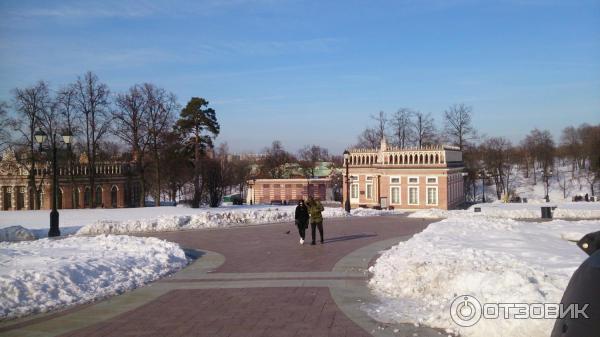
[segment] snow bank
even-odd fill
[[[10,226],[12,227],[0,228],[0,242],[4,242],[8,241],[11,242],[24,241],[33,240],[37,237],[29,230],[21,226]]]
[[[140,219],[125,221],[102,220],[83,227],[76,233],[80,235],[89,235],[105,233],[111,233],[115,234],[123,233],[149,232],[199,229],[220,228],[271,223],[294,221],[295,206],[285,206],[276,208],[262,208],[258,209],[248,208],[238,208],[216,209],[191,215],[160,216],[156,218]],[[356,209],[351,212],[350,216],[365,216],[386,215],[393,212],[385,211]],[[344,217],[348,214],[341,208],[326,208],[322,215],[326,218]]]
[[[424,218],[441,218],[464,217],[480,217],[484,216],[493,217],[515,219],[540,219],[542,206],[556,207],[553,212],[553,217],[559,219],[600,219],[600,202],[575,202],[555,203],[535,204],[494,202],[494,203],[477,204],[472,206],[466,210],[453,210],[429,209],[414,212],[408,215],[409,217]],[[474,210],[475,206],[481,208],[481,212],[475,213]]]
[[[541,223],[523,222],[485,217],[455,217],[432,224],[423,232],[383,253],[371,269],[373,275],[369,285],[382,300],[382,305],[370,309],[370,314],[378,320],[386,322],[410,322],[445,329],[467,337],[498,337],[502,336],[521,337],[549,336],[554,320],[481,320],[471,328],[462,328],[451,321],[449,305],[457,295],[472,295],[482,303],[559,303],[570,276],[587,256],[573,243],[564,239],[578,239],[587,233],[600,230],[600,221],[587,220],[574,222],[559,220]]]
[[[103,235],[94,237],[71,237],[57,240],[45,239],[34,241],[14,243],[0,243],[0,319],[12,318],[91,301],[130,290],[174,272],[185,266],[187,262],[184,252],[178,245],[154,238],[141,238],[125,236]]]

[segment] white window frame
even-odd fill
[[[357,182],[350,184],[350,200],[353,201],[358,201],[360,197],[360,192],[359,183]],[[353,188],[356,187],[356,197],[354,197],[353,192]]]
[[[408,176],[407,180],[408,184],[419,184],[419,177],[417,176]],[[416,180],[416,182],[413,182],[409,181],[413,178],[417,179]]]
[[[390,185],[400,185],[401,183],[401,176],[390,176]],[[398,179],[398,182],[393,182],[392,180],[394,179]]]
[[[437,206],[439,203],[439,191],[437,186],[427,186],[426,189],[426,205]],[[429,200],[429,189],[435,189],[435,203],[430,203]]]
[[[367,182],[365,185],[365,196],[367,200],[373,200],[373,183],[371,182]]]
[[[426,179],[426,184],[435,184],[437,185],[439,180],[437,176],[427,176]],[[435,179],[435,182],[429,182],[429,178],[430,180],[431,178]]]
[[[419,205],[420,196],[419,193],[419,186],[408,186],[408,190],[407,188],[408,194],[408,205]],[[416,189],[416,203],[411,203],[411,195],[410,190],[412,189]]]
[[[394,186],[390,186],[390,193],[389,195],[390,205],[401,205],[402,201],[401,194],[401,186],[399,185],[392,185]],[[398,203],[394,202],[393,197],[393,189],[398,189]]]

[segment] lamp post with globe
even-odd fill
[[[49,140],[47,134],[39,128],[34,134],[35,141],[39,144],[39,152],[45,151],[43,145],[48,139],[52,155],[52,209],[50,215],[50,228],[48,233],[48,237],[53,237],[60,236],[59,223],[59,214],[57,210],[58,196],[58,172],[57,157],[58,139],[59,135],[55,132],[51,134]],[[72,134],[69,130],[60,135],[62,142],[67,145],[69,151],[72,138]]]

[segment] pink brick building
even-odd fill
[[[462,159],[462,153],[458,148],[449,146],[437,146],[408,149],[388,148],[386,142],[382,141],[381,147],[377,149],[350,149],[347,157],[349,172],[349,186],[344,172],[344,185],[343,194],[345,203],[348,188],[350,188],[350,203],[352,208],[359,207],[376,207],[400,209],[423,209],[430,208],[451,209],[456,207],[464,202],[463,178],[462,173],[464,167]]]
[[[300,178],[291,178],[289,179],[257,179],[248,181],[248,188],[246,196],[246,203],[262,204],[281,203],[294,204],[301,199],[306,199],[310,196],[324,200],[330,200],[332,195],[331,186],[331,180],[328,178],[316,178],[312,179]]]

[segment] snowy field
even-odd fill
[[[60,210],[61,235],[75,234],[85,235],[92,234],[115,234],[193,229],[222,228],[227,227],[293,221],[295,206],[226,206],[217,208],[203,208],[197,209],[182,207],[157,207],[118,209],[100,209]],[[13,211],[0,213],[0,239],[13,241],[20,238],[25,239],[27,230],[36,238],[46,237],[49,225],[49,211]],[[381,211],[370,209],[356,209],[351,211],[351,216],[368,216],[392,214],[401,214],[401,211]],[[346,217],[346,212],[341,208],[326,208],[323,214],[324,218]]]
[[[409,217],[424,218],[441,218],[464,217],[494,217],[512,219],[537,219],[541,218],[541,206],[557,207],[553,212],[553,218],[560,219],[600,219],[600,202],[569,202],[531,203],[510,203],[494,202],[492,203],[476,204],[465,210],[453,210],[429,209],[414,212],[408,215]],[[475,206],[481,208],[481,212],[475,213],[474,210]]]
[[[587,256],[574,243],[566,240],[577,240],[588,233],[600,230],[600,220],[585,220],[572,222],[561,220],[540,223],[528,222],[482,216],[474,217],[454,217],[432,224],[423,232],[383,253],[370,270],[373,274],[369,285],[381,300],[381,304],[368,310],[370,315],[382,322],[407,322],[445,329],[449,333],[457,333],[465,337],[545,337],[550,335],[555,320],[520,320],[516,319],[482,320],[472,327],[462,328],[452,322],[450,315],[450,304],[457,295],[472,295],[482,303],[559,303],[572,274]]]
[[[0,320],[18,317],[96,300],[136,288],[183,268],[188,263],[183,250],[176,244],[154,238],[142,238],[126,236],[103,235],[92,237],[71,237],[58,240],[44,239],[33,241],[14,243],[0,243]]]

